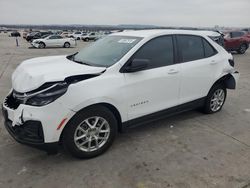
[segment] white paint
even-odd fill
[[[39,120],[43,125],[45,143],[55,142],[59,140],[63,127],[59,130],[55,130],[64,118],[67,118],[66,124],[76,112],[90,105],[98,103],[107,103],[116,107],[120,114],[123,122],[187,102],[206,96],[213,83],[224,75],[230,73],[238,80],[238,74],[233,74],[234,69],[229,64],[227,60],[233,56],[227,52],[208,37],[196,31],[172,30],[147,30],[145,31],[130,31],[121,33],[111,34],[116,36],[143,37],[143,39],[137,44],[115,64],[108,68],[88,66],[76,63],[69,60],[64,56],[55,56],[36,58],[25,61],[17,68],[12,77],[12,87],[19,92],[27,92],[36,89],[47,82],[63,81],[68,76],[91,74],[97,74],[106,70],[103,74],[94,78],[81,81],[70,85],[66,93],[55,101],[47,105],[38,107],[21,104],[16,110],[9,109],[6,105],[2,106],[8,111],[8,118],[17,123],[22,111],[24,111],[23,116],[24,120]],[[206,59],[168,66],[132,73],[120,73],[119,71],[122,67],[140,47],[153,38],[164,35],[170,35],[173,34],[182,34],[203,36],[218,51],[218,55]],[[173,68],[176,74],[168,74]],[[210,61],[215,61],[217,65],[211,65]],[[141,104],[132,108],[132,104]],[[147,103],[142,101],[148,101]]]

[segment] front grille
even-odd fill
[[[11,92],[11,94],[7,96],[4,102],[4,106],[5,105],[10,108],[15,110],[16,109],[20,106],[19,105],[23,103],[23,101],[19,100],[15,98],[14,99],[13,92]]]

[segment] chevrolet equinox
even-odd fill
[[[80,158],[89,158],[97,156],[106,151],[112,144],[118,132],[125,128],[140,124],[181,112],[193,109],[200,108],[206,113],[210,114],[218,112],[222,109],[227,93],[227,89],[235,89],[239,75],[234,69],[234,61],[232,56],[222,47],[205,35],[197,31],[173,30],[146,30],[142,31],[130,31],[112,34],[93,43],[73,55],[42,57],[27,60],[20,64],[12,75],[12,88],[3,103],[3,111],[5,122],[5,126],[11,136],[18,142],[43,149],[49,152],[55,151],[60,142],[73,156]]]

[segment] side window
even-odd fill
[[[178,47],[182,57],[182,62],[185,62],[192,61],[204,58],[204,54],[202,38],[198,36],[178,35],[177,38]]]
[[[204,39],[203,38],[204,50],[205,58],[210,57],[216,54],[217,53],[215,49]]]
[[[56,36],[52,36],[48,39],[56,39],[58,37]]]
[[[151,40],[145,44],[134,54],[133,59],[146,59],[150,60],[150,65],[148,65],[147,69],[160,67],[163,66],[172,65],[174,62],[174,58],[173,41],[171,36],[162,36],[164,37],[159,37]]]
[[[232,38],[235,38],[243,36],[245,34],[242,32],[232,32],[231,35]]]

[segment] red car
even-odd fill
[[[244,54],[249,47],[250,39],[250,38],[246,32],[242,31],[233,31],[225,33],[224,40],[225,49],[229,51],[236,51],[240,54]]]

